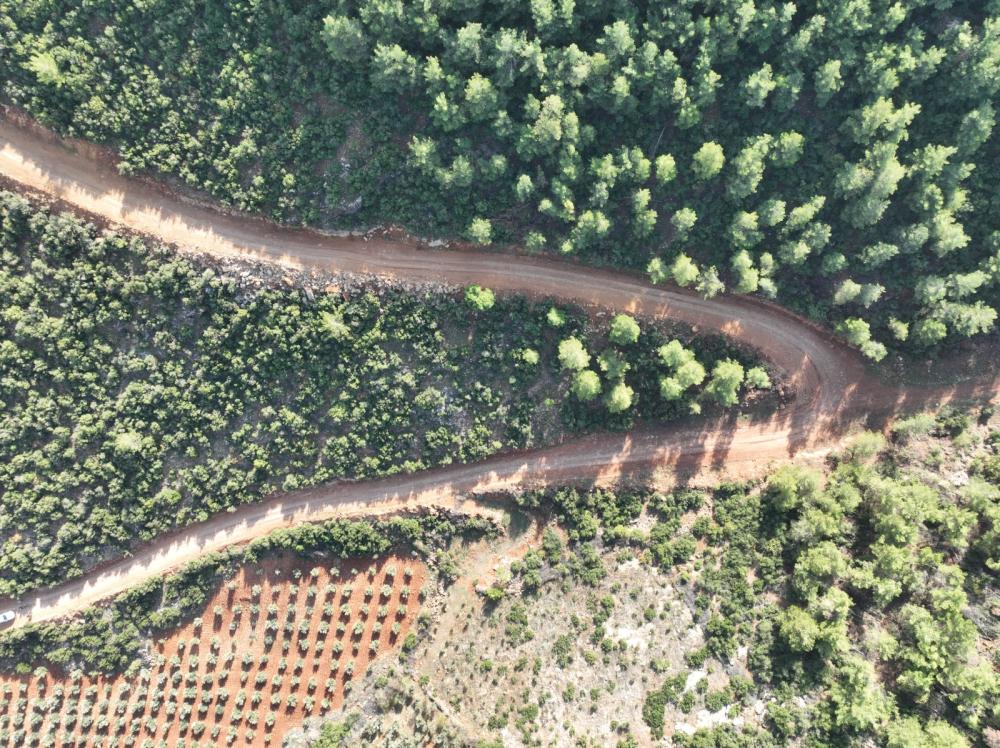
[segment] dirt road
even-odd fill
[[[653,287],[637,277],[557,261],[481,251],[434,250],[392,241],[328,236],[304,230],[285,229],[257,219],[225,215],[188,203],[151,185],[121,177],[111,166],[69,149],[51,137],[0,120],[0,175],[112,222],[180,247],[220,255],[247,255],[292,267],[378,275],[392,279],[464,285],[476,282],[502,293],[524,293],[650,317],[671,317],[701,329],[722,332],[758,349],[784,376],[797,395],[791,404],[769,416],[730,417],[629,435],[603,435],[579,440],[556,448],[499,457],[475,465],[445,468],[376,482],[340,485],[272,498],[189,527],[89,575],[25,599],[14,626],[64,616],[157,575],[165,573],[206,552],[264,535],[278,527],[333,517],[349,517],[436,506],[470,509],[467,494],[562,480],[611,480],[625,473],[663,468],[694,477],[713,470],[739,476],[762,473],[769,465],[802,453],[821,454],[861,418],[877,426],[897,412],[953,399],[995,400],[1000,382],[988,379],[949,389],[903,388],[884,383],[868,371],[858,354],[812,323],[759,299],[729,296],[708,300],[682,290]]]

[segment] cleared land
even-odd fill
[[[91,678],[78,673],[59,678],[41,671],[32,676],[0,677],[0,715],[17,746],[19,729],[28,737],[52,736],[58,745],[99,745],[117,735],[165,740],[172,745],[182,739],[201,745],[226,745],[237,739],[240,745],[264,746],[311,716],[320,716],[340,706],[353,678],[362,678],[371,662],[402,644],[419,610],[428,569],[419,559],[391,556],[372,562],[319,563],[288,557],[273,559],[258,567],[246,567],[210,599],[201,615],[152,647],[147,668],[138,674]]]

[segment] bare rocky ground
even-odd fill
[[[641,551],[614,549],[599,553],[606,575],[592,586],[549,564],[541,569],[542,587],[536,595],[524,594],[510,565],[541,546],[544,530],[560,531],[554,525],[515,514],[504,537],[465,548],[457,557],[461,574],[453,586],[438,588],[426,605],[419,644],[408,655],[384,659],[358,684],[333,720],[353,722],[344,745],[409,746],[671,746],[671,736],[726,722],[760,727],[771,697],[767,691],[732,704],[719,693],[739,676],[748,676],[746,641],[730,663],[709,660],[694,668],[687,659],[704,645],[703,620],[697,615],[690,582],[724,550],[701,546],[690,562],[667,573],[649,564]],[[988,410],[967,417],[960,434],[945,436],[932,416],[919,416],[896,424],[896,468],[947,495],[970,482],[969,466],[991,452],[1000,420]],[[998,638],[991,633],[1000,617],[1000,597],[989,587],[971,596],[968,614],[981,630],[979,660],[995,660]],[[676,676],[682,684],[677,706],[666,704],[663,737],[656,740],[643,721],[643,705],[649,692]],[[318,721],[285,743],[302,748],[320,733]],[[493,604],[482,593],[491,588],[503,588],[507,594]],[[687,528],[698,515],[688,513],[680,523]],[[607,600],[607,619],[594,623]],[[649,516],[642,516],[636,525],[648,530]],[[796,698],[796,706],[807,707],[806,699]]]
[[[737,725],[757,723],[765,704],[726,705],[712,712],[705,708],[705,694],[725,688],[732,674],[745,674],[745,649],[728,665],[710,660],[698,668],[688,667],[685,657],[705,644],[685,575],[697,574],[698,558],[682,570],[665,574],[630,551],[606,550],[600,554],[607,576],[591,586],[547,565],[542,573],[543,585],[537,594],[522,595],[510,577],[509,564],[540,543],[543,525],[532,519],[525,528],[496,541],[480,543],[462,552],[460,579],[430,597],[419,625],[421,641],[410,654],[380,661],[346,698],[339,719],[352,723],[346,743],[382,746],[434,745],[447,746],[612,746],[631,739],[634,745],[670,745],[669,735],[729,721]],[[664,739],[655,740],[643,722],[642,711],[647,693],[675,674],[683,676],[687,710],[667,706]],[[286,737],[285,746],[300,748],[319,736],[320,721]],[[489,586],[505,586],[509,592],[499,602],[491,603],[481,593]],[[605,621],[594,624],[602,609],[609,611]]]

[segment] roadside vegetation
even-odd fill
[[[0,638],[0,656],[7,672],[0,677],[0,744],[22,746],[63,745],[91,746],[280,745],[282,735],[308,718],[332,713],[380,655],[406,646],[429,588],[434,588],[452,541],[489,536],[495,529],[483,520],[424,515],[373,522],[334,522],[280,532],[245,547],[200,560],[172,576],[152,581],[72,620],[32,627]]]
[[[874,360],[894,346],[920,355],[994,328],[1000,270],[1000,204],[992,197],[1000,145],[994,130],[1000,90],[1000,8],[994,0],[682,2],[505,3],[323,2],[302,5],[161,0],[142,3],[1,0],[0,21],[2,95],[63,132],[116,145],[125,172],[158,171],[237,208],[322,226],[355,226],[397,221],[424,233],[462,235],[477,243],[505,242],[648,271],[654,281],[671,280],[710,296],[724,289],[773,297],[828,323]]]
[[[208,739],[274,745],[288,730],[290,746],[304,745],[300,727],[325,718],[327,727],[307,729],[326,746],[357,744],[406,746],[476,737],[482,746],[570,742],[582,745],[644,746],[663,735],[688,748],[764,748],[801,742],[818,748],[870,741],[885,748],[991,746],[1000,735],[1000,651],[997,645],[997,607],[1000,597],[1000,432],[989,409],[970,416],[955,410],[898,421],[888,438],[862,433],[820,472],[789,465],[762,481],[662,493],[639,487],[611,489],[556,488],[507,497],[537,521],[537,539],[525,555],[496,556],[498,528],[486,521],[436,515],[300,526],[201,560],[166,579],[152,581],[70,621],[30,626],[0,637],[0,731],[18,744],[41,745],[46,736],[77,735],[84,745],[98,737]],[[433,573],[434,613],[397,632],[385,621],[401,604],[375,605],[375,597],[416,599],[425,563]],[[468,581],[455,585],[475,539],[498,564],[469,603]],[[373,658],[384,647],[399,647],[400,661]],[[373,578],[362,559],[379,558]]]
[[[408,289],[327,278],[294,290],[273,279],[257,280],[255,268],[212,266],[127,236],[101,232],[69,215],[52,213],[10,193],[0,193],[0,597],[72,577],[135,543],[273,493],[344,479],[364,479],[479,459],[501,451],[556,442],[567,433],[603,428],[627,429],[639,421],[662,422],[703,409],[731,406],[771,385],[766,372],[721,338],[694,338],[688,330],[640,325],[629,317],[593,321],[579,310],[494,296],[488,289]]]
[[[968,340],[990,344],[1000,306],[1000,134],[1000,0],[436,0],[323,0],[291,3],[238,0],[0,0],[0,106],[22,109],[62,134],[112,146],[124,174],[161,179],[182,195],[289,223],[328,229],[397,224],[417,234],[625,269],[704,295],[757,294],[828,325],[869,359],[933,360]],[[787,464],[763,480],[696,488],[556,486],[497,497],[511,514],[509,525],[439,513],[301,525],[193,562],[67,619],[0,632],[0,746],[427,746],[431,745],[725,748],[1000,748],[1000,424],[992,406],[973,412],[952,409],[900,419],[884,434],[861,432],[820,469]],[[779,403],[783,385],[751,351],[682,326],[496,293],[491,288],[399,285],[184,254],[0,190],[0,600],[67,581],[168,532],[279,493],[473,462],[599,430],[621,430]]]
[[[76,672],[93,676],[138,673],[147,663],[146,652],[150,639],[171,636],[179,626],[189,626],[197,616],[205,621],[204,607],[216,593],[245,567],[253,568],[281,556],[317,561],[333,559],[363,560],[410,552],[437,567],[445,581],[454,573],[448,552],[453,540],[478,538],[496,533],[492,524],[484,519],[430,514],[371,521],[337,521],[303,525],[276,532],[247,544],[204,556],[168,576],[153,579],[75,617],[61,621],[31,624],[0,635],[0,664],[4,672],[22,675],[51,671],[57,675]],[[260,618],[262,605],[258,599],[247,611],[256,622]],[[266,610],[266,618],[273,623],[276,619],[274,610]],[[306,589],[304,599],[316,597]],[[288,605],[277,611],[284,615]],[[225,608],[231,613],[231,600]]]
[[[521,506],[552,520],[525,556],[501,561],[491,579],[481,580],[479,603],[451,611],[435,629],[421,630],[421,642],[403,669],[424,675],[420,685],[409,687],[388,675],[381,690],[371,683],[345,703],[347,713],[364,714],[346,734],[377,745],[387,735],[401,736],[395,745],[425,744],[446,735],[479,738],[482,745],[650,745],[667,735],[675,746],[706,748],[873,745],[889,748],[955,748],[996,745],[1000,739],[1000,651],[997,634],[1000,611],[1000,430],[957,411],[902,420],[888,439],[864,433],[820,471],[786,466],[758,484],[727,484],[708,491],[682,489],[666,494],[631,488],[612,490],[557,489],[518,497]]]

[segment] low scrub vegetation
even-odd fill
[[[435,697],[474,717],[477,733],[504,745],[569,744],[633,746],[669,737],[673,745],[694,748],[765,748],[782,745],[958,748],[996,744],[1000,734],[1000,663],[996,626],[1000,584],[1000,432],[988,425],[990,409],[973,416],[954,410],[899,420],[889,438],[863,433],[820,471],[790,465],[758,483],[723,484],[712,490],[674,490],[557,488],[515,497],[521,507],[554,519],[520,559],[500,566],[483,592],[481,609],[459,615],[428,644],[429,660],[414,652]],[[388,710],[376,720],[361,721],[352,735],[377,736],[394,723]],[[461,732],[455,724],[437,731],[416,720],[420,741]]]

